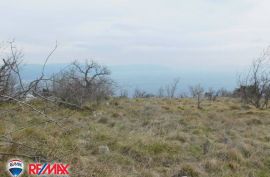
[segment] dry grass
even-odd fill
[[[51,123],[43,123],[43,118],[25,108],[11,104],[0,105],[0,134],[2,135],[15,130],[20,130],[8,136],[14,141],[31,146],[31,148],[8,142],[0,142],[0,152],[33,155],[37,154],[52,162],[56,160],[71,164],[73,176],[87,176],[104,177],[108,176],[159,177],[179,177],[183,176],[198,177],[265,177],[270,175],[270,110],[260,110],[250,107],[242,107],[238,100],[224,98],[214,102],[203,101],[201,110],[196,109],[196,103],[190,99],[177,99],[173,100],[163,99],[113,99],[93,109],[82,111],[76,111],[37,101],[31,103],[64,124],[64,130]],[[1,167],[5,167],[5,162],[12,156],[0,156],[1,162]],[[18,128],[33,125],[25,129],[21,130]],[[28,158],[22,158],[27,162],[33,160]],[[5,176],[5,172],[0,175]]]

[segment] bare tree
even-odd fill
[[[219,97],[232,97],[233,95],[234,94],[230,91],[224,88],[221,88],[217,90],[216,95]]]
[[[181,92],[178,96],[180,98],[188,98],[189,96],[188,97],[189,94],[185,92]]]
[[[6,56],[6,57],[2,59],[2,63],[0,63],[0,93],[9,96],[5,98],[0,98],[5,101],[10,100],[12,100],[8,97],[10,97],[18,99],[23,99],[25,98],[27,94],[36,92],[39,84],[43,81],[44,77],[44,69],[46,64],[50,57],[56,49],[57,47],[57,42],[54,48],[46,58],[41,75],[41,76],[34,80],[30,82],[24,82],[21,76],[21,66],[23,55],[21,51],[17,49],[17,48],[14,41],[12,41],[7,44],[9,44],[9,48],[10,54]]]
[[[98,102],[108,97],[113,95],[113,81],[109,78],[110,71],[107,67],[100,65],[92,60],[90,61],[86,61],[85,64],[81,64],[76,61],[71,64],[70,68],[64,71],[53,76],[52,81],[53,81],[52,86],[52,94],[59,98],[63,101],[73,103],[82,106],[85,102],[90,101],[94,101]]]
[[[14,46],[14,41],[10,41],[12,42],[8,42],[9,48],[8,46],[9,51],[8,55],[4,57],[0,63],[0,93],[5,95],[9,95],[13,97],[19,97],[23,94],[25,90],[25,86],[22,80],[20,72],[20,63],[21,65],[23,55],[21,51],[17,49],[15,45]],[[0,99],[5,101],[8,99],[3,97]]]
[[[121,92],[120,93],[119,97],[122,98],[128,98],[128,90],[124,89],[123,89],[119,91]]]
[[[160,98],[164,97],[164,88],[162,87],[161,86],[158,90],[157,96]]]
[[[143,90],[141,90],[137,88],[134,90],[133,98],[146,98],[147,96],[147,92]]]
[[[269,61],[270,48],[268,48],[268,49],[264,51],[262,55],[258,58],[254,60],[247,75],[243,78],[239,80],[239,88],[235,91],[241,98],[242,102],[253,105],[257,108],[263,108],[264,105],[267,104],[268,100],[268,95],[267,91],[270,84],[270,78]]]
[[[175,78],[177,79],[174,79],[172,83],[166,86],[166,91],[168,99],[169,98],[174,98],[175,96],[176,91],[179,83],[180,82],[180,78]]]
[[[59,129],[59,131],[63,130],[68,133],[69,129],[64,126],[63,121],[55,118],[48,115],[44,111],[37,108],[29,102],[25,102],[25,96],[29,93],[33,93],[38,87],[39,83],[45,79],[43,74],[37,79],[30,82],[26,82],[22,80],[20,69],[21,69],[20,65],[22,61],[22,53],[18,50],[14,44],[14,41],[9,43],[10,47],[10,54],[2,59],[0,63],[0,101],[5,102],[13,102],[24,108],[26,108],[40,115],[39,119],[43,120],[38,123],[42,125],[46,125],[49,123],[55,124]],[[40,159],[46,160],[47,157],[41,152],[39,148],[29,145],[24,142],[14,141],[12,138],[12,134],[16,132],[21,131],[34,126],[38,126],[35,124],[33,124],[29,121],[26,126],[21,127],[21,126],[17,129],[5,132],[3,135],[0,135],[0,144],[6,143],[10,143],[14,146],[19,148],[23,147],[32,151],[29,151],[25,154],[16,153],[0,152],[0,155],[16,156],[20,156],[28,158],[35,160]],[[42,73],[44,73],[44,68],[50,56],[48,56],[44,65]],[[50,55],[54,52],[52,51]],[[33,154],[35,155],[28,155]]]
[[[87,101],[99,101],[113,94],[113,88],[112,90],[113,81],[109,78],[110,72],[106,67],[100,65],[93,61],[86,61],[85,65],[77,62],[72,63],[68,69],[50,77],[45,77],[45,68],[48,61],[57,48],[57,41],[54,47],[49,53],[49,54],[45,59],[40,76],[36,79],[30,82],[23,82],[20,71],[20,65],[22,61],[22,54],[16,47],[13,41],[9,43],[10,55],[0,61],[0,95],[1,93],[0,101],[17,100],[21,100],[26,98],[28,94],[30,94],[45,100],[74,107],[79,108]],[[54,99],[47,98],[53,95]]]
[[[263,105],[267,110],[268,106],[268,105],[270,97],[270,85],[269,85],[265,88],[264,95],[264,101]]]
[[[215,101],[218,96],[218,92],[213,89],[214,88],[209,88],[207,92],[206,91],[204,96],[210,101]]]
[[[201,86],[200,84],[199,84],[195,86],[191,86],[190,88],[190,92],[193,98],[196,98],[197,102],[197,108],[200,109],[201,109],[201,105],[202,99],[204,95],[204,90]]]
[[[11,60],[9,59],[7,60],[3,59],[0,68],[0,93],[3,94],[11,94],[14,90],[15,83],[14,83],[12,78],[13,78],[12,68],[14,65],[16,61]]]

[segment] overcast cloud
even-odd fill
[[[93,58],[107,65],[143,64],[166,65],[172,67],[184,66],[187,68],[202,67],[206,69],[210,69],[222,67],[226,69],[238,68],[249,64],[251,60],[270,44],[270,0],[264,0],[147,0],[78,0],[74,1],[64,0],[26,0],[22,1],[8,0],[0,0],[0,20],[1,24],[0,33],[0,40],[5,41],[15,39],[19,47],[23,49],[26,63],[41,63],[48,52],[54,45],[55,39],[60,44],[50,63],[66,63],[76,59],[81,60]]]

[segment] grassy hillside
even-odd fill
[[[6,161],[15,154],[26,162],[34,161],[34,159],[50,161],[59,161],[72,164],[72,176],[101,177],[111,176],[116,177],[120,176],[147,177],[179,177],[183,176],[194,177],[265,177],[270,176],[270,110],[260,110],[250,107],[242,107],[238,100],[222,98],[215,102],[204,101],[202,105],[203,109],[198,110],[194,101],[190,99],[176,99],[172,100],[162,99],[113,99],[98,106],[90,105],[83,111],[77,111],[46,103],[37,100],[30,103],[59,122],[60,126],[50,122],[46,122],[45,118],[25,107],[13,104],[0,105],[0,135],[6,135],[0,139],[0,153],[8,153],[0,156],[1,164],[0,176],[7,176],[5,169]]]

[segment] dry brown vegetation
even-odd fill
[[[59,161],[72,164],[72,176],[101,177],[111,176],[166,177],[179,177],[183,176],[194,177],[267,177],[270,173],[270,109],[260,110],[250,106],[241,107],[238,99],[226,98],[219,98],[214,102],[203,100],[201,109],[196,109],[196,101],[191,99],[166,99],[156,98],[118,99],[114,98],[99,105],[86,105],[84,110],[74,110],[59,106],[39,100],[34,100],[29,103],[56,120],[61,126],[47,120],[39,114],[17,104],[3,102],[0,106],[0,151],[1,167],[5,167],[6,160],[16,156],[27,162],[36,160],[43,161]],[[0,176],[7,176],[5,169],[1,169]]]

